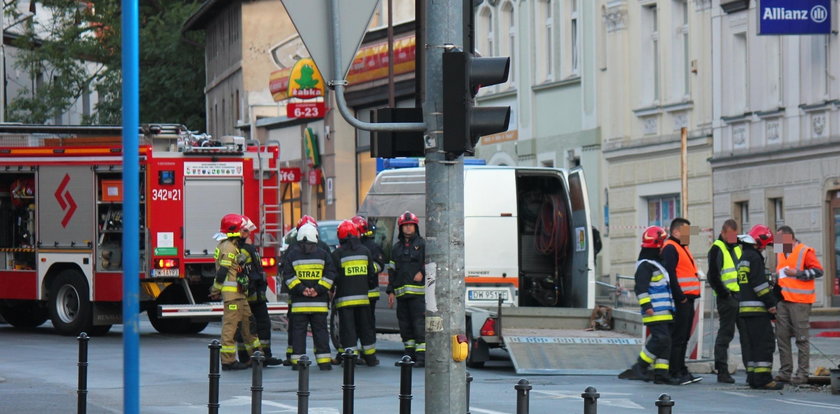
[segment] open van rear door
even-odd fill
[[[572,282],[570,288],[572,301],[570,306],[591,309],[595,306],[594,252],[592,244],[592,235],[590,219],[590,209],[586,182],[582,168],[577,167],[570,170],[567,177],[569,194],[569,199],[571,206],[571,224],[572,240],[574,245],[572,266],[573,270]]]

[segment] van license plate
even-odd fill
[[[508,300],[508,290],[502,289],[493,289],[495,290],[487,289],[473,289],[468,291],[468,300],[481,301],[485,300],[488,301],[497,301],[500,296],[505,300]]]
[[[173,269],[153,269],[152,272],[152,276],[155,277],[175,277],[179,276],[179,269],[175,268]]]

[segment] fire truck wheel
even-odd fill
[[[12,305],[4,303],[0,304],[0,315],[6,322],[19,329],[28,329],[37,327],[44,323],[48,318],[47,310],[43,307],[34,302],[26,302]]]
[[[77,270],[68,269],[60,272],[55,279],[49,292],[49,315],[56,330],[62,335],[77,335],[88,330],[91,326],[92,312],[92,306],[89,300],[89,292],[85,278]]]

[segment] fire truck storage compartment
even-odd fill
[[[96,182],[95,186],[97,193],[96,201],[97,225],[98,233],[96,244],[96,270],[101,271],[122,271],[122,239],[124,224],[123,220],[122,187],[122,172],[111,170],[103,171],[97,167]],[[145,236],[145,196],[143,172],[141,172],[139,195],[140,239],[139,243],[141,262],[141,266],[145,265]]]
[[[190,257],[212,256],[217,243],[212,236],[219,231],[220,218],[229,213],[241,214],[243,210],[243,181],[240,177],[232,178],[187,178],[184,185],[184,250],[185,256]]]
[[[0,172],[0,270],[30,270],[35,268],[35,256],[34,252],[36,203],[35,194],[35,175],[31,172],[19,172],[16,168],[16,172]]]
[[[517,197],[519,217],[520,297],[519,306],[571,306],[567,302],[565,289],[570,283],[572,253],[569,246],[571,217],[569,213],[567,192],[561,175],[553,172],[535,172],[523,171],[517,175]]]

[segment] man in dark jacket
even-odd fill
[[[385,270],[385,257],[381,247],[374,241],[373,230],[369,223],[364,217],[359,216],[355,216],[350,220],[357,226],[362,244],[371,252],[371,258],[374,268],[369,277],[369,289],[368,296],[370,301],[371,321],[371,325],[375,331],[376,325],[376,304],[380,297],[379,274]]]
[[[716,296],[716,305],[720,322],[714,349],[715,367],[718,383],[735,383],[729,372],[728,361],[728,347],[734,336],[736,324],[739,332],[743,332],[743,327],[739,324],[738,311],[738,297],[740,288],[737,279],[737,270],[736,265],[740,259],[742,251],[737,242],[737,224],[735,220],[729,219],[723,223],[719,237],[709,249],[708,256],[709,269],[707,274],[709,282]],[[742,354],[746,366],[747,355],[742,349]]]
[[[419,234],[419,218],[411,212],[407,211],[398,218],[399,236],[391,251],[391,263],[392,267],[389,271],[389,283],[387,289],[389,307],[393,307],[396,299],[397,307],[397,317],[406,355],[411,356],[415,361],[414,367],[424,367],[425,361],[425,246],[424,240]]]

